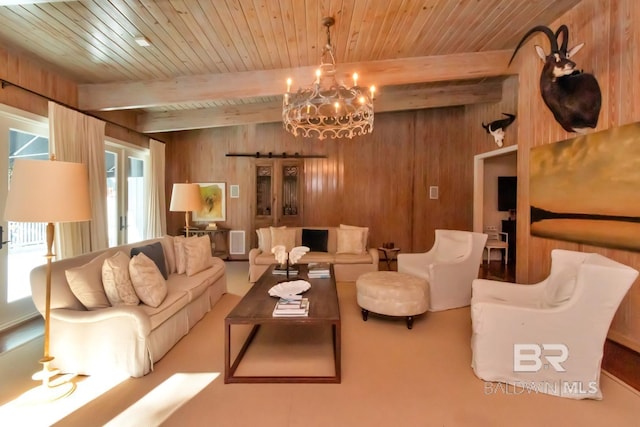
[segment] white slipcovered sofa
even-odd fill
[[[622,299],[638,276],[638,271],[598,254],[555,249],[551,253],[552,264],[549,276],[537,284],[525,285],[481,279],[474,280],[471,313],[473,332],[471,341],[473,370],[480,379],[507,383],[522,391],[528,390],[576,399],[602,399],[600,376],[604,344],[612,319]]]
[[[379,256],[377,249],[367,247],[368,235],[368,228],[344,225],[338,227],[266,227],[257,229],[258,241],[258,248],[251,249],[249,253],[250,282],[255,283],[271,264],[277,263],[275,257],[271,252],[271,248],[277,244],[282,244],[289,250],[296,246],[307,246],[311,249],[298,262],[304,264],[319,262],[333,264],[336,281],[355,281],[362,274],[378,270]]]
[[[176,251],[174,240],[184,243],[184,237],[166,237],[111,248],[53,262],[52,266],[50,332],[50,354],[55,358],[52,365],[62,372],[89,375],[123,371],[133,377],[143,376],[153,369],[153,364],[161,358],[204,316],[226,291],[226,278],[224,261],[211,256],[209,238],[204,244],[208,253],[200,252],[203,271],[177,274],[177,269],[194,259],[193,251],[181,261],[175,256],[185,253]],[[157,242],[161,242],[167,276],[165,297],[158,299],[159,305],[155,307],[143,303],[111,305],[109,300],[104,304],[103,294],[99,296],[104,262],[120,251],[129,256],[131,249],[151,245]],[[34,268],[31,274],[32,297],[37,309],[43,314],[45,310],[46,280],[46,266]],[[86,287],[95,285],[89,298],[102,301],[101,306],[87,308],[77,297],[77,284],[72,291],[66,270],[74,271],[74,285],[77,276],[82,276]]]

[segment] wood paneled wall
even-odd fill
[[[167,193],[169,198],[173,182],[223,182],[240,185],[240,199],[227,199],[227,227],[246,231],[248,248],[254,241],[251,226],[254,191],[251,185],[253,179],[255,158],[225,157],[228,152],[252,153],[259,152],[314,154],[327,156],[319,159],[304,159],[304,225],[334,226],[343,223],[370,227],[370,246],[375,247],[390,240],[407,252],[429,249],[433,242],[433,228],[440,227],[471,229],[472,218],[470,209],[472,173],[467,166],[472,160],[471,148],[462,137],[463,107],[442,109],[376,114],[374,133],[349,140],[306,140],[287,134],[279,123],[242,126],[183,132],[167,148]],[[183,224],[183,215],[168,212],[168,231],[177,232]],[[440,186],[440,200],[429,200],[427,188],[432,185]]]
[[[539,76],[542,65],[533,48],[534,43],[549,48],[544,36],[537,36],[522,48],[512,66],[515,76],[504,81],[503,100],[499,103],[457,108],[377,114],[374,134],[348,141],[309,141],[297,140],[282,130],[280,124],[244,126],[181,133],[168,147],[167,194],[173,181],[220,181],[241,185],[241,199],[227,199],[228,227],[247,230],[250,245],[252,160],[245,158],[224,158],[226,152],[282,152],[326,155],[327,159],[306,159],[304,225],[335,225],[342,222],[370,226],[371,246],[392,240],[405,251],[423,251],[432,245],[434,228],[472,229],[473,156],[496,149],[493,138],[484,131],[481,124],[501,117],[502,112],[517,113],[517,121],[506,130],[505,146],[518,144],[518,199],[517,282],[534,283],[549,273],[551,249],[558,248],[601,253],[640,270],[640,254],[529,236],[528,162],[530,148],[574,137],[558,125],[540,97]],[[567,24],[570,30],[570,44],[587,43],[575,58],[579,67],[597,76],[603,95],[603,105],[597,131],[640,120],[640,3],[630,0],[599,1],[584,0],[550,27]],[[636,282],[623,302],[612,324],[609,337],[633,349],[640,350],[640,285]],[[169,229],[178,229],[182,223],[181,214],[169,214]],[[439,186],[439,200],[429,200],[429,186]]]
[[[76,105],[77,99],[77,85],[73,81],[52,73],[35,61],[23,55],[10,51],[0,45],[0,78],[20,86],[25,87],[35,92],[57,100],[63,104]],[[0,90],[0,102],[7,105],[42,116],[48,116],[48,105],[46,99],[10,85]]]
[[[585,47],[573,58],[581,69],[594,74],[598,80],[602,93],[602,106],[597,131],[640,121],[640,4],[633,0],[615,0],[608,2],[584,0],[553,25],[567,24],[570,30],[570,45],[585,42]],[[574,137],[564,131],[556,123],[536,90],[539,76],[540,62],[535,56],[529,43],[522,53],[518,64],[521,84],[518,110],[531,120],[521,120],[518,129],[519,152],[518,159],[519,191],[528,192],[528,153],[530,148]],[[527,237],[517,245],[520,255],[518,261],[519,276],[533,282],[543,278],[547,272],[548,255],[552,248],[563,248],[588,252],[597,252],[640,270],[640,253],[601,248],[587,245],[564,242],[529,236],[528,197],[519,200],[519,211],[523,213],[518,224],[518,234]],[[640,281],[637,281],[624,300],[613,321],[609,335],[612,339],[640,352]],[[532,58],[538,62],[537,67],[530,63]]]
[[[0,90],[0,103],[14,107],[44,117],[48,117],[48,102],[46,98],[52,99],[59,103],[76,108],[77,104],[77,83],[65,77],[50,71],[47,66],[25,55],[11,51],[0,45],[0,78],[21,87],[9,85]],[[105,134],[110,137],[139,146],[148,148],[149,136],[140,133],[133,130],[136,125],[136,116],[134,112],[125,111],[117,112],[103,112],[94,115],[111,123],[106,124]],[[154,136],[166,143],[171,138],[171,134],[158,134]],[[30,93],[20,88],[25,88],[35,93]]]
[[[28,56],[0,45],[0,78],[15,85],[10,84],[0,89],[0,103],[45,117],[48,117],[48,102],[47,97],[61,104],[76,108],[78,104],[78,94],[76,82],[64,76],[51,72],[48,66]],[[136,145],[149,148],[149,136],[140,133],[133,130],[136,126],[136,114],[129,111],[116,111],[114,112],[98,112],[93,116],[113,123],[107,123],[105,131],[107,136]],[[171,139],[171,135],[163,133],[153,136],[165,142]]]
[[[374,134],[348,141],[304,141],[285,133],[279,123],[210,129],[155,136],[167,143],[167,169],[166,194],[169,201],[172,182],[197,182],[218,181],[240,185],[240,199],[227,199],[227,227],[247,231],[247,246],[253,241],[251,234],[253,160],[248,158],[226,158],[226,152],[279,152],[326,155],[324,159],[305,159],[305,177],[304,224],[309,225],[359,224],[371,227],[370,243],[373,247],[391,239],[406,252],[426,250],[432,245],[434,228],[472,229],[473,155],[496,149],[492,138],[479,124],[500,117],[502,112],[517,112],[517,120],[506,132],[505,145],[518,144],[518,174],[519,180],[517,281],[524,283],[536,282],[548,275],[551,249],[560,248],[601,253],[640,270],[640,254],[529,236],[528,160],[530,148],[574,137],[557,124],[540,97],[538,86],[541,63],[533,49],[533,43],[549,46],[543,36],[537,36],[523,47],[511,67],[518,76],[505,80],[502,102],[477,106],[377,114]],[[640,3],[633,0],[584,0],[551,26],[569,25],[570,44],[587,43],[575,58],[580,68],[597,76],[603,95],[603,105],[597,131],[640,121]],[[77,105],[77,88],[73,81],[48,71],[46,67],[27,57],[0,47],[0,77],[69,105]],[[635,283],[613,320],[609,338],[640,351],[640,283]],[[9,86],[0,91],[0,102],[43,116],[47,115],[46,99]],[[122,123],[124,127],[107,125],[107,135],[139,145],[146,145],[146,137],[126,129],[134,126],[134,115],[125,113],[105,114],[105,119]],[[175,232],[182,226],[183,214],[168,212],[168,230]],[[439,186],[440,199],[429,200],[429,186]]]
[[[548,52],[548,42],[544,36],[537,36],[521,48],[512,66],[518,72],[518,76],[507,80],[503,89],[503,100],[500,104],[468,107],[465,112],[465,128],[473,142],[475,154],[487,152],[496,148],[489,136],[479,126],[480,121],[498,117],[503,112],[517,111],[517,121],[507,130],[505,145],[518,144],[518,228],[516,280],[522,283],[535,283],[548,275],[550,266],[550,251],[555,248],[599,253],[640,270],[640,253],[617,250],[530,236],[529,221],[529,153],[531,148],[575,137],[563,130],[543,103],[539,90],[539,78],[542,65],[532,45],[539,44]],[[570,32],[570,47],[582,42],[586,45],[574,58],[579,68],[596,75],[602,92],[602,107],[598,124],[594,132],[640,121],[640,3],[633,0],[614,0],[607,2],[584,0],[551,26],[554,30],[561,24],[568,25]],[[640,352],[640,279],[633,286],[622,303],[613,321],[609,335],[610,339]]]

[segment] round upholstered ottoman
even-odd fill
[[[393,271],[377,271],[363,274],[356,280],[357,296],[357,303],[362,309],[363,321],[367,320],[369,312],[391,316],[406,316],[407,328],[412,329],[414,316],[421,314],[427,311],[429,307],[429,285],[425,279],[406,274]]]

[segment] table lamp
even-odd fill
[[[172,193],[170,205],[170,211],[185,211],[185,217],[186,237],[189,237],[189,222],[190,212],[200,210],[202,206],[202,198],[200,192],[200,186],[195,183],[174,183]]]
[[[44,356],[39,362],[43,366],[42,370],[33,375],[33,379],[41,380],[42,384],[32,391],[38,396],[38,400],[51,401],[70,394],[75,388],[74,382],[52,383],[50,379],[59,374],[59,370],[51,368],[51,362],[55,359],[49,353],[51,294],[51,263],[54,256],[52,250],[54,239],[54,223],[86,221],[91,219],[91,211],[88,184],[88,173],[85,164],[57,161],[53,157],[49,160],[15,159],[5,209],[5,221],[46,223],[47,254],[45,311],[44,316]]]

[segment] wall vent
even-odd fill
[[[245,248],[245,230],[230,230],[230,255],[242,255],[246,253]]]

